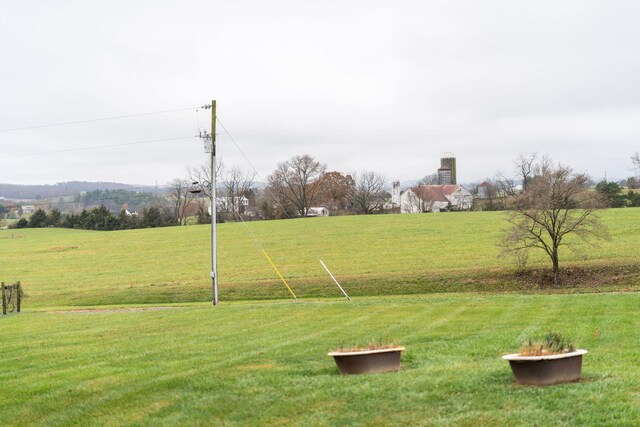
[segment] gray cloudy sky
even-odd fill
[[[521,151],[547,153],[554,159],[597,177],[622,178],[631,175],[630,155],[640,149],[640,1],[518,1],[388,1],[216,0],[92,1],[0,0],[0,182],[31,184],[75,180],[162,184],[207,161],[200,141],[192,136],[209,125],[209,112],[195,109],[216,98],[219,118],[259,172],[261,181],[281,162],[297,154],[309,154],[328,165],[329,170],[350,171],[373,170],[384,174],[389,180],[419,178],[438,169],[441,154],[452,151],[458,159],[458,180],[468,182],[493,176],[497,171],[512,172],[512,161]],[[218,151],[226,165],[249,167],[226,135],[218,135]],[[169,110],[183,111],[114,120],[12,131],[8,129]]]

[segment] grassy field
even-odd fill
[[[332,301],[225,303],[215,308],[204,304],[141,310],[71,311],[39,309],[1,318],[0,425],[253,425],[427,425],[450,426],[505,425],[636,425],[640,417],[640,374],[637,344],[640,340],[637,293],[613,294],[547,295],[435,295],[356,298],[354,302]],[[508,365],[499,356],[517,349],[526,336],[551,330],[561,330],[591,352],[584,357],[583,379],[577,383],[546,387],[516,386]],[[398,373],[342,377],[326,352],[343,344],[362,343],[372,339],[390,341],[406,346],[402,370]]]
[[[0,317],[0,425],[359,425],[635,425],[640,419],[640,395],[638,294],[634,292],[603,292],[640,290],[640,208],[603,211],[602,219],[611,229],[612,240],[588,251],[588,260],[564,253],[568,289],[539,289],[537,272],[546,265],[542,257],[532,259],[534,274],[518,274],[507,260],[497,258],[503,213],[480,213],[323,218],[219,225],[221,306],[210,307],[209,226],[106,232],[49,229],[0,231],[0,281],[21,280],[27,294],[22,313]],[[527,337],[552,330],[563,332],[589,351],[584,360],[583,379],[578,383],[547,387],[516,387],[508,366],[499,356],[516,350]],[[342,377],[326,352],[344,345],[363,344],[372,340],[398,343],[407,347],[401,372],[379,375]],[[266,249],[301,299],[294,304],[262,254]],[[344,301],[317,261],[323,258],[355,300]]]
[[[444,214],[357,216],[257,222],[247,224],[229,223],[219,225],[219,278],[221,299],[289,298],[289,293],[279,280],[262,253],[265,248],[298,297],[333,297],[341,295],[317,260],[322,259],[353,296],[434,292],[527,290],[541,281],[534,277],[523,286],[513,274],[513,262],[498,258],[501,230],[505,227],[504,214],[495,211]],[[23,283],[31,306],[85,305],[206,301],[211,295],[209,225],[111,232],[53,229],[0,230],[0,280],[7,282],[19,280]],[[596,271],[574,280],[574,284],[590,278],[600,290],[637,287],[640,272],[640,208],[602,211],[602,219],[611,229],[612,240],[588,249],[586,262],[571,252],[562,253],[562,266],[586,266],[593,269],[608,268],[600,279]],[[539,269],[548,265],[543,256],[532,257],[532,267]],[[608,286],[608,279],[615,279],[615,287]]]

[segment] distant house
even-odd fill
[[[244,196],[237,196],[232,199],[231,197],[216,197],[216,204],[218,211],[228,211],[237,210],[241,206],[246,208],[249,204],[249,199]],[[211,213],[211,210],[209,206],[209,213]]]
[[[437,212],[455,210],[467,210],[471,209],[473,201],[473,195],[461,185],[417,185],[405,191],[400,197],[401,213],[410,213]]]
[[[323,206],[319,207],[312,207],[308,209],[307,216],[310,217],[325,217],[329,216],[329,209]]]
[[[36,209],[34,205],[22,205],[20,209],[22,214],[29,214],[34,213]]]
[[[477,199],[491,199],[496,197],[498,190],[495,184],[485,181],[478,185],[477,190]]]

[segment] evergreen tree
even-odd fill
[[[28,227],[31,228],[41,228],[46,226],[47,224],[47,216],[44,210],[40,209],[38,209],[33,213],[29,219],[28,223]]]

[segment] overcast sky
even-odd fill
[[[216,98],[219,118],[264,181],[278,163],[298,154],[310,154],[331,169],[344,172],[374,170],[390,179],[410,180],[436,171],[442,154],[450,152],[457,156],[459,182],[479,181],[500,171],[511,174],[515,157],[522,152],[547,153],[555,160],[596,177],[624,178],[632,174],[630,156],[640,148],[640,1],[518,1],[392,1],[214,0],[94,1],[0,0],[0,183],[48,184],[72,180],[121,182],[135,184],[162,184],[207,161],[201,143],[194,135],[210,126],[210,112],[196,109]],[[218,152],[225,164],[251,168],[219,126]],[[166,113],[49,127],[37,126],[172,110]]]

